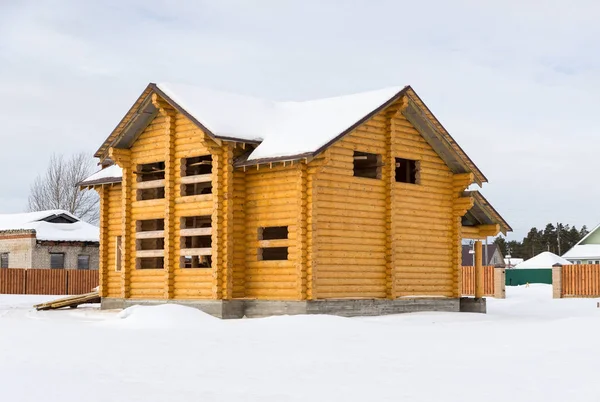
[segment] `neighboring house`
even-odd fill
[[[525,261],[524,260],[523,258],[518,258],[506,257],[508,258],[504,258],[505,267],[508,268],[513,268],[517,265]]]
[[[496,244],[489,244],[486,246],[485,243],[482,247],[482,264],[485,266],[504,266],[504,261],[503,257],[499,248]],[[468,245],[462,244],[462,266],[474,266],[474,249],[472,245]],[[488,260],[486,262],[486,255]],[[486,253],[486,249],[487,247],[487,255]]]
[[[600,264],[600,225],[598,225],[589,233],[567,252],[562,257],[576,264]]]
[[[99,269],[99,229],[62,210],[50,210],[37,212],[12,214],[0,214],[0,268],[16,268]]]
[[[180,85],[150,84],[96,153],[104,169],[79,184],[97,189],[101,199],[101,254],[100,290],[103,308],[172,300],[193,305],[220,317],[233,317],[296,313],[369,314],[434,309],[458,311],[461,294],[461,243],[463,238],[483,239],[512,229],[477,191],[464,191],[472,184],[488,181],[411,88],[394,88],[315,101],[297,102],[275,102]]]
[[[571,263],[565,259],[553,253],[547,251],[539,254],[519,264],[514,267],[516,269],[550,269],[556,264],[567,265]]]

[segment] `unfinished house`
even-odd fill
[[[81,269],[86,270],[99,268],[99,228],[85,222],[63,210],[49,210],[36,212],[12,214],[0,214],[0,268],[75,269]]]
[[[256,316],[286,313],[376,314],[423,310],[459,311],[461,303],[461,242],[464,237],[479,239],[511,230],[504,220],[475,192],[464,192],[473,182],[480,185],[487,180],[410,87],[386,89],[347,96],[303,102],[275,102],[176,84],[149,84],[96,154],[103,169],[80,184],[97,190],[101,199],[100,289],[103,308],[122,307],[134,304],[174,302],[191,305],[220,317]]]

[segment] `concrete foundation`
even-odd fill
[[[460,299],[460,312],[479,313],[486,313],[486,298],[478,298],[464,297]]]
[[[136,305],[155,305],[167,303],[173,303],[197,308],[216,317],[228,319],[248,317],[252,318],[279,315],[316,314],[327,314],[347,317],[358,316],[372,316],[427,311],[433,311],[456,312],[463,311],[463,299],[454,298],[423,298],[390,300],[384,299],[344,299],[301,301],[276,301],[243,299],[227,300],[154,300],[132,299],[102,298],[101,309],[120,309]],[[480,299],[483,303],[483,311],[480,306],[478,312],[485,312],[485,299]]]

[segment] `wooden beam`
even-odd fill
[[[180,178],[181,183],[184,184],[191,184],[198,183],[211,182],[212,180],[212,174],[207,174],[198,175],[190,176],[184,176]]]
[[[136,236],[135,234],[136,239],[145,239],[160,238],[164,238],[165,234],[164,230],[159,230],[157,231],[152,231],[136,232]]]
[[[164,249],[159,249],[161,250],[137,250],[136,253],[136,258],[145,258],[160,257],[164,257]]]
[[[205,228],[195,228],[181,229],[180,231],[180,235],[181,237],[190,236],[207,236],[212,235],[212,229],[211,227],[207,227]]]
[[[180,252],[180,256],[207,256],[212,255],[212,248],[189,248],[187,249],[181,249]]]
[[[136,184],[137,189],[148,189],[164,187],[165,186],[165,182],[164,178],[159,180],[154,180],[150,181],[138,182]]]
[[[490,225],[464,226],[462,226],[461,230],[463,239],[484,239],[487,237],[496,236],[500,231],[500,224],[492,224]]]
[[[482,298],[484,294],[484,289],[482,257],[482,242],[479,240],[477,240],[474,245],[475,257],[475,265],[474,269],[475,273],[475,298]]]

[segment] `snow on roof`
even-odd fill
[[[600,259],[600,244],[577,244],[561,257],[568,259]]]
[[[76,217],[68,212],[63,210],[49,210],[36,212],[12,214],[0,214],[0,231],[27,230],[36,230],[36,239],[51,241],[80,241],[99,242],[99,228],[88,223],[81,221]],[[46,219],[55,215],[67,215],[77,220],[77,222],[71,223],[55,223],[43,221]]]
[[[261,142],[247,159],[252,160],[299,155],[315,152],[391,99],[401,91],[402,87],[393,87],[351,95],[316,100],[296,102],[290,101],[279,102],[215,91],[193,86],[170,83],[160,83],[157,87],[216,136],[235,139]]]
[[[507,265],[514,266],[523,262],[524,262],[524,259],[522,258],[504,258],[504,263]]]
[[[82,181],[79,185],[87,185],[103,183],[108,183],[116,181],[120,181],[122,177],[122,169],[118,165],[114,164],[93,174]]]
[[[553,265],[558,264],[566,265],[571,264],[571,262],[553,253],[547,251],[539,254],[515,266],[514,268],[519,269],[539,269],[552,268]]]

